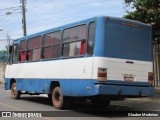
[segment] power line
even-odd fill
[[[5,13],[0,15],[0,16],[4,16],[16,13],[18,13],[14,11],[21,10],[19,7],[20,7],[20,5],[17,9],[17,7],[13,7],[2,9],[0,10],[3,11],[5,10]],[[13,10],[13,8],[14,8],[14,9]]]
[[[1,20],[0,18],[0,24],[3,24],[4,20],[5,20],[5,23],[7,21],[7,23],[10,21],[6,20],[4,19],[8,18],[12,17],[13,18],[9,20],[13,20],[14,19],[18,16],[16,15],[22,12],[16,12],[9,15],[5,15]],[[14,15],[14,17],[11,16]]]
[[[5,41],[7,41],[7,39],[0,39],[0,42]]]
[[[0,15],[1,16],[7,16],[11,14],[15,14],[20,13],[22,12],[7,12],[6,14],[2,15]]]
[[[1,9],[0,10],[0,11],[4,11],[16,8],[20,7],[22,6],[14,6],[16,7],[12,7]]]

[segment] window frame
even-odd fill
[[[70,27],[63,29],[62,39],[61,46],[61,58],[74,58],[81,57],[85,56],[87,48],[87,44],[88,34],[88,27],[87,23],[82,23],[84,24],[81,24]],[[85,41],[86,44],[84,54],[83,55],[69,56],[63,56],[63,46],[66,44],[68,44],[76,42],[80,42],[81,41]],[[76,40],[64,42],[63,39],[65,30],[77,27],[82,26],[85,25],[86,27],[86,39]]]

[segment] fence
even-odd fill
[[[156,87],[160,87],[160,42],[156,41],[155,41],[153,45],[153,65],[154,79],[154,86]]]

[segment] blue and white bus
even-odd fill
[[[52,100],[53,106],[58,109],[65,107],[74,99],[90,99],[94,105],[104,106],[109,104],[111,100],[119,100],[131,97],[143,97],[152,96],[154,93],[154,89],[152,85],[153,81],[152,64],[152,33],[151,26],[146,24],[126,19],[104,16],[100,16],[88,19],[48,30],[27,36],[14,40],[13,45],[11,45],[9,51],[10,55],[5,74],[5,90],[11,90],[12,98],[16,99],[20,98],[20,95],[25,93],[30,94],[47,94]]]

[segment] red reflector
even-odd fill
[[[97,77],[98,75],[98,80],[102,81],[106,81],[107,79],[107,68],[98,68],[98,72]]]
[[[98,77],[107,77],[107,73],[98,73]]]
[[[153,76],[148,76],[148,80],[153,80]]]
[[[148,82],[149,84],[153,84],[153,78],[154,80],[153,73],[154,72],[148,72]]]

